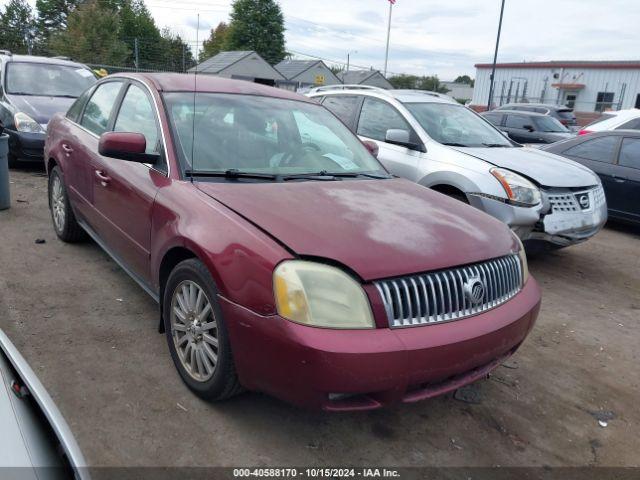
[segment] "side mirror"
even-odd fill
[[[146,139],[143,134],[128,132],[107,132],[100,135],[98,151],[100,155],[111,158],[140,163],[144,163],[155,164],[161,157],[157,154],[146,154]]]
[[[379,150],[379,146],[373,141],[369,140],[365,140],[362,142],[366,149],[376,158],[378,158]]]
[[[391,144],[403,146],[409,149],[416,150],[424,152],[425,150],[422,145],[411,142],[410,136],[410,132],[408,130],[400,129],[389,129],[386,133],[385,138],[385,142]]]
[[[535,130],[535,128],[531,125],[524,125],[523,128],[529,132],[534,132]]]

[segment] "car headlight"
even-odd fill
[[[17,131],[27,133],[45,133],[44,129],[38,123],[25,113],[19,112],[14,115],[14,121]]]
[[[291,260],[280,263],[274,272],[274,289],[277,311],[283,317],[291,321],[311,326],[341,329],[366,329],[375,327],[373,317],[368,299],[361,285],[347,274],[338,268],[309,261]]]
[[[529,277],[529,272],[527,259],[525,250],[522,241],[515,233],[513,234],[519,245],[518,255],[519,257],[522,271],[522,275],[523,285],[526,283]]]
[[[489,171],[500,183],[504,189],[510,201],[527,206],[533,206],[539,204],[541,200],[541,195],[539,189],[531,182],[522,176],[506,169],[498,168],[493,168]]]

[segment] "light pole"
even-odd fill
[[[487,109],[491,110],[492,103],[493,97],[494,83],[494,79],[498,52],[501,32],[503,17],[505,2],[505,0],[502,0],[501,4],[501,8],[497,35],[494,56],[493,60],[492,71],[490,79],[490,86],[488,102]]]
[[[387,30],[386,49],[385,54],[384,75],[386,79],[387,73],[388,62],[389,52],[390,36],[391,26],[392,12],[393,6],[397,0],[389,0],[389,5],[388,26]]]
[[[346,72],[349,72],[350,66],[350,55],[352,54],[356,54],[359,52],[357,51],[351,51],[347,53],[347,57]]]

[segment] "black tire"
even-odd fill
[[[166,337],[172,359],[177,370],[184,383],[199,397],[208,401],[222,401],[241,393],[243,389],[239,382],[236,372],[232,351],[227,330],[220,306],[217,300],[218,291],[210,272],[202,262],[196,259],[189,259],[179,263],[171,272],[167,281],[163,297],[163,318]],[[171,323],[171,313],[173,294],[184,281],[190,281],[196,283],[204,292],[212,308],[210,314],[217,324],[217,361],[211,378],[205,381],[199,381],[193,378],[182,363],[175,345]]]
[[[68,243],[76,243],[87,239],[87,234],[78,223],[69,201],[63,175],[59,167],[55,166],[52,170],[49,176],[48,189],[49,206],[54,230],[59,239]],[[53,200],[53,185],[59,180],[62,197],[60,207],[64,209],[64,220],[60,226],[56,221],[54,210],[54,203],[58,203]]]

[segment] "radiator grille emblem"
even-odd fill
[[[480,277],[470,277],[464,286],[465,295],[469,302],[475,305],[482,303],[484,299],[485,295],[485,285]]]

